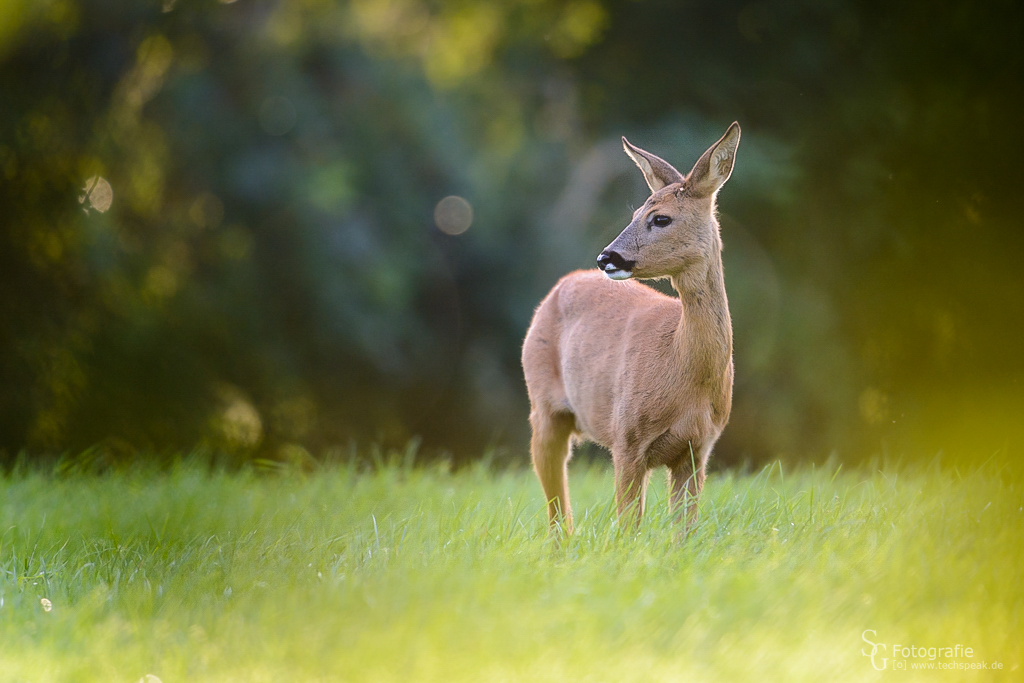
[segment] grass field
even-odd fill
[[[709,477],[697,527],[683,539],[669,523],[662,477],[652,482],[647,516],[637,534],[621,531],[612,512],[610,471],[581,465],[571,475],[578,531],[562,545],[549,540],[539,488],[529,470],[492,471],[483,465],[449,474],[443,467],[325,468],[313,474],[212,473],[184,464],[166,474],[135,472],[67,477],[25,472],[0,481],[0,681],[137,681],[150,674],[164,681],[701,681],[1024,680],[1024,488],[1020,477],[992,463],[971,470],[931,465],[848,471],[831,466],[784,471],[779,465],[749,474],[718,472]],[[973,655],[892,656],[895,643],[907,648],[970,646]],[[873,668],[866,639],[879,644]],[[987,669],[938,669],[951,663]]]

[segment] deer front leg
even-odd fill
[[[617,510],[624,529],[628,524],[636,528],[644,513],[647,483],[649,471],[644,464],[625,457],[617,458],[613,456],[615,469]]]

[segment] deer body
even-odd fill
[[[715,146],[710,148],[686,177],[662,160],[625,142],[626,150],[642,170],[653,194],[635,213],[632,222],[598,259],[602,271],[577,271],[562,278],[539,305],[523,344],[523,364],[531,406],[531,457],[546,496],[551,523],[561,519],[569,531],[572,525],[566,469],[574,439],[589,439],[611,450],[615,472],[617,504],[620,514],[630,509],[640,516],[650,469],[668,467],[672,507],[685,507],[692,520],[712,449],[729,417],[733,381],[732,336],[721,261],[721,241],[714,213],[715,193],[731,172],[740,131],[735,123]],[[669,277],[679,298],[669,297],[628,278]]]

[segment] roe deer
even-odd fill
[[[690,523],[697,517],[696,499],[703,487],[706,464],[730,414],[733,382],[732,333],[721,259],[722,246],[716,214],[716,193],[731,174],[740,137],[739,124],[733,123],[722,138],[704,153],[686,177],[662,159],[636,147],[623,138],[624,149],[641,170],[652,193],[619,236],[597,258],[601,271],[576,271],[563,277],[538,306],[524,342],[522,360],[531,407],[531,458],[546,497],[550,522],[573,531],[566,467],[576,438],[592,440],[612,451],[618,515],[631,511],[637,522],[643,513],[645,488],[651,468],[668,467],[671,508],[678,510],[683,503]],[[669,278],[679,298],[666,296],[629,278]]]

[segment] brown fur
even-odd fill
[[[607,250],[635,263],[632,278],[668,277],[680,298],[669,297],[632,280],[613,281],[597,270],[572,272],[561,279],[539,305],[525,339],[522,359],[531,406],[532,460],[548,502],[549,520],[573,529],[566,470],[573,438],[585,438],[607,447],[613,455],[618,511],[642,515],[649,470],[663,465],[669,469],[672,508],[684,508],[692,521],[712,450],[729,417],[733,382],[732,335],[721,261],[721,241],[715,213],[715,194],[731,173],[740,129],[735,122],[723,137],[705,153],[686,177],[666,162],[623,141],[626,151],[641,169],[653,193]],[[673,221],[666,227],[655,227],[649,220],[655,215],[669,216]]]

